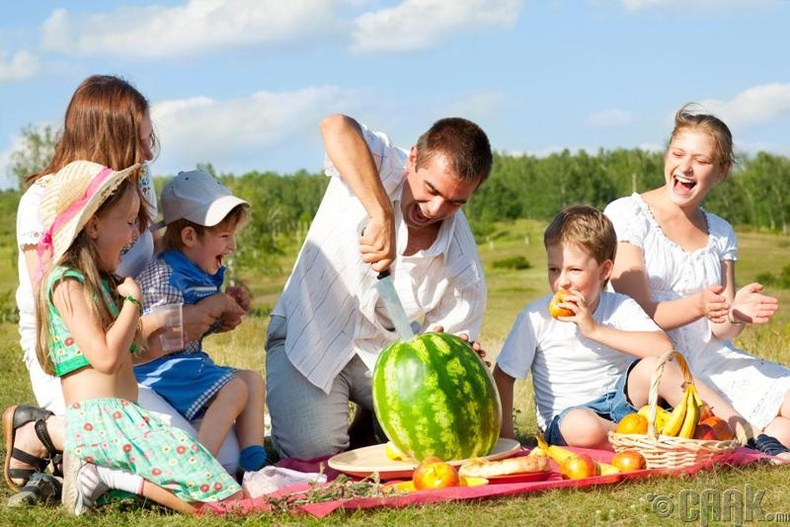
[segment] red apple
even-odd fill
[[[701,421],[701,424],[706,424],[711,426],[715,430],[716,439],[721,440],[730,440],[735,438],[735,434],[727,421],[717,416],[713,416]]]
[[[412,478],[415,487],[420,490],[425,489],[439,488],[451,486],[459,486],[461,482],[456,468],[437,457],[428,457],[421,461],[415,469]]]
[[[577,454],[566,459],[561,466],[561,475],[563,479],[580,479],[598,475],[598,466],[590,456],[586,454]]]
[[[712,426],[708,424],[703,423],[699,423],[696,428],[693,437],[694,439],[703,440],[718,440],[716,432]]]

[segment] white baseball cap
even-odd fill
[[[165,226],[179,219],[185,219],[202,226],[211,227],[220,223],[236,206],[249,203],[231,194],[230,190],[206,172],[202,170],[182,172],[166,183],[161,193],[161,201]]]

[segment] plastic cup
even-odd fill
[[[184,349],[183,320],[183,308],[181,303],[176,304],[169,304],[156,306],[152,308],[151,312],[158,318],[159,326],[162,330],[159,337],[162,350],[166,352],[178,351]]]

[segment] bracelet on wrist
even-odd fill
[[[132,303],[137,309],[139,315],[142,316],[143,314],[143,309],[142,305],[138,299],[131,295],[128,295],[124,297],[124,301],[128,301]]]

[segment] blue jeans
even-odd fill
[[[349,401],[354,402],[369,410],[373,410],[371,380],[371,373],[359,357],[355,355],[334,380],[329,394],[315,386],[294,367],[285,352],[286,318],[272,315],[269,326],[266,347],[266,370],[267,406],[272,422],[272,441],[280,456],[307,459],[323,457],[345,451],[349,446]]]
[[[629,373],[638,360],[634,360],[629,366],[627,370],[619,379],[613,390],[596,399],[581,405],[563,409],[559,414],[555,415],[547,426],[544,435],[545,440],[552,445],[564,446],[568,444],[562,435],[560,428],[563,418],[571,411],[577,409],[587,409],[591,410],[604,419],[617,423],[626,415],[639,411],[628,401],[627,388],[627,381]]]

